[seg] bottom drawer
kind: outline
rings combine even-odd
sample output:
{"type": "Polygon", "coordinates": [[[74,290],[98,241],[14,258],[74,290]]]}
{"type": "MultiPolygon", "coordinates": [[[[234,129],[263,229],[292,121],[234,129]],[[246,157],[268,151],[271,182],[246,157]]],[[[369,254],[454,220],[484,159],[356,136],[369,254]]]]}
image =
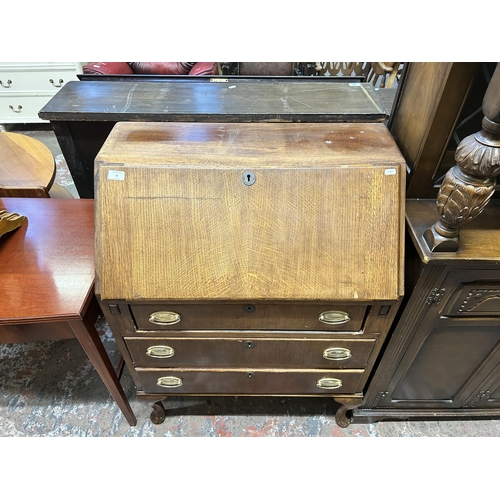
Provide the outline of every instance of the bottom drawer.
{"type": "Polygon", "coordinates": [[[244,395],[309,395],[313,394],[324,395],[335,393],[343,394],[362,392],[358,385],[365,370],[276,370],[248,369],[219,370],[177,369],[171,370],[135,368],[145,392],[155,394],[173,393],[177,394],[244,395]]]}

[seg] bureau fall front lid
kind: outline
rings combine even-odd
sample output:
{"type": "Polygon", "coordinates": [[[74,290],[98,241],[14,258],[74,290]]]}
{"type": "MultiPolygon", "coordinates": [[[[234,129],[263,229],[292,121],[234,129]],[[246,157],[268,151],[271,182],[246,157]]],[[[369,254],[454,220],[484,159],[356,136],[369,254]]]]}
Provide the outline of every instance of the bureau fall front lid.
{"type": "Polygon", "coordinates": [[[148,300],[342,300],[349,301],[398,300],[402,293],[402,266],[404,161],[384,124],[272,123],[141,123],[126,122],[115,126],[95,161],[96,186],[96,293],[103,299],[148,300]]]}

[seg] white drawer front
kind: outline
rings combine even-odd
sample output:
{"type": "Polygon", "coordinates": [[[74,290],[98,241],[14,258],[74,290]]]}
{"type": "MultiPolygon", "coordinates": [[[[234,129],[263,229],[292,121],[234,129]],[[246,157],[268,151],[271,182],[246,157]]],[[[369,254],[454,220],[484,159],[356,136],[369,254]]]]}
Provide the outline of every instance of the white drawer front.
{"type": "Polygon", "coordinates": [[[51,92],[55,93],[66,83],[71,80],[77,80],[77,74],[82,73],[81,65],[77,63],[28,63],[20,65],[14,63],[10,65],[6,64],[0,64],[0,95],[7,92],[29,91],[33,92],[40,91],[51,92]]]}
{"type": "Polygon", "coordinates": [[[45,122],[38,117],[38,113],[43,106],[54,96],[50,93],[40,93],[40,95],[31,95],[28,93],[13,93],[6,95],[0,95],[0,123],[22,123],[45,122]]]}

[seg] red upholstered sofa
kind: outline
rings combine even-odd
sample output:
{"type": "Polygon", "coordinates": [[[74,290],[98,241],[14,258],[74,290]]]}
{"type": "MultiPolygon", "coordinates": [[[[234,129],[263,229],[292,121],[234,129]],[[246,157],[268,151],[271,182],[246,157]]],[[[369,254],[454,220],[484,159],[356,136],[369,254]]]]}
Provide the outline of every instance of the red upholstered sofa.
{"type": "Polygon", "coordinates": [[[140,74],[163,75],[213,75],[218,74],[218,65],[214,62],[92,62],[83,66],[83,74],[113,74],[140,74]]]}

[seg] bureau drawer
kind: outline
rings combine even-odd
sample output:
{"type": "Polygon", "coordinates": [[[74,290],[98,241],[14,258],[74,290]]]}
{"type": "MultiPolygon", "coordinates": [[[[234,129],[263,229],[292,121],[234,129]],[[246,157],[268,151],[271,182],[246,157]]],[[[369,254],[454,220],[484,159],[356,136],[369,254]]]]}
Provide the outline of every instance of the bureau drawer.
{"type": "Polygon", "coordinates": [[[131,305],[131,311],[139,330],[197,330],[204,329],[287,330],[300,330],[357,331],[361,330],[366,311],[366,305],[316,304],[268,304],[250,303],[228,304],[165,304],[159,305],[131,305]]]}
{"type": "Polygon", "coordinates": [[[376,340],[331,340],[248,338],[172,338],[125,338],[126,345],[135,364],[144,367],[222,367],[233,366],[327,368],[365,368],[376,340]]]}
{"type": "Polygon", "coordinates": [[[364,372],[363,370],[266,370],[249,368],[224,370],[178,369],[167,370],[163,369],[147,369],[137,368],[136,371],[145,392],[155,394],[162,393],[188,394],[195,395],[199,394],[252,395],[309,395],[316,394],[320,395],[353,393],[360,392],[359,383],[364,372]]]}

